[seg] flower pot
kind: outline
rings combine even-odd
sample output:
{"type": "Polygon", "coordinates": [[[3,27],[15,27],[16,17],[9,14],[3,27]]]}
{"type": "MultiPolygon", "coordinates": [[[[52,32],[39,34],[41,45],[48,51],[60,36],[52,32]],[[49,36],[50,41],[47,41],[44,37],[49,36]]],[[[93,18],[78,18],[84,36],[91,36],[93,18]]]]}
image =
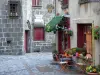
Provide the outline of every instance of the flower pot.
{"type": "Polygon", "coordinates": [[[88,72],[87,75],[100,75],[97,73],[92,73],[88,72]]]}
{"type": "Polygon", "coordinates": [[[54,61],[58,61],[58,56],[55,54],[53,54],[53,59],[54,61]]]}
{"type": "Polygon", "coordinates": [[[96,37],[93,38],[96,40],[98,40],[98,38],[96,37]]]}

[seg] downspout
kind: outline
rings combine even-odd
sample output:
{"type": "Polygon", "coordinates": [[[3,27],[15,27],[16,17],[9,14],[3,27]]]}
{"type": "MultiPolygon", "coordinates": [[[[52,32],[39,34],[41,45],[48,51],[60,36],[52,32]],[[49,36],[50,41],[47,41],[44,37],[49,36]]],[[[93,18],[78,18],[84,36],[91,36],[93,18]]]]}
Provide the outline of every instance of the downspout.
{"type": "MultiPolygon", "coordinates": [[[[92,47],[93,59],[93,65],[95,65],[95,45],[94,38],[92,38],[92,47]]],[[[92,37],[94,37],[94,22],[93,20],[92,27],[92,37]]]]}
{"type": "Polygon", "coordinates": [[[55,1],[55,16],[56,14],[56,0],[55,1]]]}

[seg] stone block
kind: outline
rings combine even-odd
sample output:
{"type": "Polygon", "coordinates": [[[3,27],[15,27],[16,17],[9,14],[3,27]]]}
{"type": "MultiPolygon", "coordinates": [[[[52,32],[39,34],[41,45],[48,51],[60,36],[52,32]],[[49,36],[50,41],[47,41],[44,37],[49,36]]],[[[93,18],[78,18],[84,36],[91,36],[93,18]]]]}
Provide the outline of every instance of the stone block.
{"type": "Polygon", "coordinates": [[[1,14],[0,18],[2,19],[6,18],[6,16],[2,16],[1,14]]]}
{"type": "Polygon", "coordinates": [[[22,37],[24,35],[22,33],[18,33],[18,37],[22,37]]]}
{"type": "Polygon", "coordinates": [[[2,13],[2,15],[7,15],[7,11],[5,10],[1,11],[2,13]]]}
{"type": "Polygon", "coordinates": [[[13,45],[17,45],[17,42],[12,42],[13,45]]]}
{"type": "Polygon", "coordinates": [[[7,53],[10,53],[12,51],[10,50],[6,50],[7,53]]]}
{"type": "Polygon", "coordinates": [[[3,37],[3,33],[0,33],[0,37],[3,37]]]}
{"type": "Polygon", "coordinates": [[[2,46],[2,43],[0,41],[0,46],[2,46]]]}
{"type": "Polygon", "coordinates": [[[13,20],[11,19],[7,19],[7,23],[10,24],[14,23],[13,22],[13,20]]]}
{"type": "Polygon", "coordinates": [[[4,31],[2,30],[4,29],[0,28],[0,32],[4,31]]]}
{"type": "Polygon", "coordinates": [[[33,48],[33,51],[36,52],[40,52],[40,47],[37,47],[33,48]]]}
{"type": "Polygon", "coordinates": [[[9,28],[8,31],[9,32],[14,32],[14,29],[13,28],[9,28]]]}
{"type": "Polygon", "coordinates": [[[1,38],[1,42],[5,42],[5,38],[1,38]]]}
{"type": "Polygon", "coordinates": [[[42,46],[41,48],[41,52],[52,52],[52,47],[50,46],[42,46]]]}
{"type": "Polygon", "coordinates": [[[7,42],[3,42],[3,46],[7,46],[7,42]]]}
{"type": "Polygon", "coordinates": [[[0,24],[0,28],[5,28],[5,24],[0,24]]]}
{"type": "Polygon", "coordinates": [[[11,33],[4,33],[4,37],[11,37],[11,33]]]}
{"type": "Polygon", "coordinates": [[[2,19],[2,24],[7,24],[7,19],[2,19]]]}
{"type": "Polygon", "coordinates": [[[0,49],[5,49],[5,47],[0,47],[0,49]]]}
{"type": "Polygon", "coordinates": [[[19,26],[16,24],[12,24],[13,29],[14,28],[17,28],[19,26]]]}
{"type": "Polygon", "coordinates": [[[11,28],[11,24],[5,24],[5,28],[11,28]]]}
{"type": "Polygon", "coordinates": [[[8,28],[3,28],[3,32],[8,32],[8,28]]]}
{"type": "Polygon", "coordinates": [[[19,41],[18,44],[19,45],[23,45],[23,41],[19,41]]]}
{"type": "Polygon", "coordinates": [[[14,41],[20,41],[22,39],[20,37],[16,37],[15,39],[14,37],[14,41]]]}
{"type": "Polygon", "coordinates": [[[12,37],[17,37],[18,36],[17,33],[12,33],[12,37]]]}
{"type": "Polygon", "coordinates": [[[21,32],[23,32],[23,28],[20,28],[21,32]]]}
{"type": "Polygon", "coordinates": [[[7,51],[8,50],[12,48],[10,47],[6,47],[6,53],[7,51]]]}
{"type": "Polygon", "coordinates": [[[15,46],[16,49],[22,48],[22,46],[20,44],[19,46],[15,46]]]}
{"type": "Polygon", "coordinates": [[[20,28],[13,28],[15,29],[14,32],[21,32],[20,28]]]}
{"type": "Polygon", "coordinates": [[[0,20],[0,25],[1,23],[1,18],[0,20]]]}
{"type": "Polygon", "coordinates": [[[18,27],[23,27],[23,25],[21,24],[17,24],[18,27]]]}

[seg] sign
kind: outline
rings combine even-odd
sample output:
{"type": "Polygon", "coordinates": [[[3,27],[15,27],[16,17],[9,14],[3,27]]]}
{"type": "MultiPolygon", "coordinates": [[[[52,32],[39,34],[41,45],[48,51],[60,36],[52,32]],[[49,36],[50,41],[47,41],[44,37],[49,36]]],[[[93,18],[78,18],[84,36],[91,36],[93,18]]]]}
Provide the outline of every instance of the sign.
{"type": "Polygon", "coordinates": [[[49,13],[52,13],[52,11],[54,8],[55,7],[51,4],[48,4],[47,7],[49,13]]]}

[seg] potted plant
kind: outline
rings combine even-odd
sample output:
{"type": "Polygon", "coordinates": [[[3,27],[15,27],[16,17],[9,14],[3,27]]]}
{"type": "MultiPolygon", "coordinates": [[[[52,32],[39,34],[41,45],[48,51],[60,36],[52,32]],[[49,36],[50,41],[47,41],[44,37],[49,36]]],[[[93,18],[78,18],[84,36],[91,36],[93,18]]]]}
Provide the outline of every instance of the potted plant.
{"type": "Polygon", "coordinates": [[[58,60],[58,51],[57,50],[53,50],[52,52],[53,56],[53,60],[56,61],[58,60]]]}
{"type": "Polygon", "coordinates": [[[100,75],[100,65],[97,66],[98,70],[98,74],[100,75]]]}
{"type": "Polygon", "coordinates": [[[94,27],[94,38],[95,40],[99,39],[100,35],[100,27],[99,26],[95,26],[97,27],[94,27]]]}
{"type": "Polygon", "coordinates": [[[86,69],[86,73],[89,75],[98,75],[98,68],[95,66],[89,65],[91,66],[87,66],[86,69]]]}

